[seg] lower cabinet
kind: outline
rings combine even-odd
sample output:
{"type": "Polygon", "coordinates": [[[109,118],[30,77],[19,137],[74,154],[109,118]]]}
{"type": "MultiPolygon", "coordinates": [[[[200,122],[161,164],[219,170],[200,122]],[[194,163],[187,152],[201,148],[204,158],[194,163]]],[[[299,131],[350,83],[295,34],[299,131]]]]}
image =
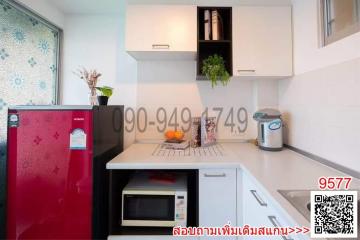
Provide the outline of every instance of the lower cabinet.
{"type": "MultiPolygon", "coordinates": [[[[242,221],[243,221],[242,225],[248,225],[252,227],[291,227],[295,225],[282,216],[281,212],[273,206],[273,204],[271,200],[261,189],[253,180],[251,177],[243,173],[242,176],[242,221]]],[[[256,237],[252,236],[248,236],[241,238],[248,240],[252,239],[263,240],[271,239],[282,240],[303,240],[310,239],[306,236],[302,235],[291,235],[289,236],[260,236],[256,237]]]]}
{"type": "MultiPolygon", "coordinates": [[[[242,215],[243,222],[243,226],[248,225],[252,227],[274,227],[271,222],[269,216],[272,216],[269,204],[264,196],[259,190],[251,181],[248,176],[244,174],[243,177],[242,201],[243,205],[243,217],[242,215]]],[[[266,236],[262,237],[256,237],[256,239],[281,239],[281,237],[275,237],[266,236]]],[[[254,236],[247,236],[242,239],[254,239],[254,236]]]]}
{"type": "MultiPolygon", "coordinates": [[[[221,227],[230,222],[233,227],[237,224],[236,217],[236,188],[237,178],[236,169],[199,169],[199,225],[202,227],[221,227]]],[[[233,238],[229,237],[200,237],[201,240],[210,239],[218,240],[221,239],[236,239],[236,237],[233,238]]]]}
{"type": "MultiPolygon", "coordinates": [[[[221,227],[230,222],[232,226],[237,226],[241,227],[248,225],[251,227],[290,227],[295,226],[295,223],[283,216],[282,211],[278,205],[274,205],[272,199],[257,181],[254,177],[245,172],[241,169],[235,169],[227,168],[225,169],[199,169],[198,176],[196,174],[192,180],[196,186],[198,179],[198,221],[200,227],[221,227]]],[[[249,236],[237,237],[219,236],[213,237],[209,236],[197,237],[176,237],[168,235],[112,235],[107,238],[110,240],[150,240],[154,239],[165,240],[176,240],[180,239],[195,240],[248,240],[252,239],[261,240],[309,240],[309,237],[302,235],[278,236],[249,236]]]]}

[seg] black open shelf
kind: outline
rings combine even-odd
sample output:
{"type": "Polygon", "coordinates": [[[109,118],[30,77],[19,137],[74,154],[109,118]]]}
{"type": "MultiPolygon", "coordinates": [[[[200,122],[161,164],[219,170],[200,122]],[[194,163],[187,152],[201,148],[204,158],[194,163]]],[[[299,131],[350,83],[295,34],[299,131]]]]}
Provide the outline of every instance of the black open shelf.
{"type": "Polygon", "coordinates": [[[231,43],[231,41],[229,40],[199,40],[199,43],[201,43],[214,44],[219,43],[231,43]]]}
{"type": "Polygon", "coordinates": [[[129,227],[121,226],[122,207],[122,190],[127,184],[129,180],[134,173],[154,171],[169,172],[183,173],[187,175],[188,189],[188,198],[187,221],[187,227],[199,227],[198,214],[198,170],[110,170],[110,176],[109,219],[109,235],[172,235],[172,227],[129,227]]]}
{"type": "Polygon", "coordinates": [[[212,55],[217,54],[223,57],[227,71],[228,71],[231,76],[233,71],[232,54],[232,7],[198,7],[197,12],[197,26],[198,31],[197,48],[197,80],[203,80],[207,79],[203,76],[201,71],[203,63],[203,60],[212,55]],[[217,10],[222,18],[223,26],[223,37],[219,40],[205,40],[204,33],[204,14],[205,10],[217,10]]]}

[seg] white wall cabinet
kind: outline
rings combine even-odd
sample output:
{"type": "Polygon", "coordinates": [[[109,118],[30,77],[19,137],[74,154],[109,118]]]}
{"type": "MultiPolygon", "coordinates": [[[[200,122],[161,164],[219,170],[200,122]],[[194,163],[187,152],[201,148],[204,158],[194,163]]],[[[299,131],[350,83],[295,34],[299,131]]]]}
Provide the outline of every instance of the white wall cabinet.
{"type": "MultiPolygon", "coordinates": [[[[237,223],[236,218],[236,169],[199,169],[199,225],[203,227],[209,226],[214,227],[221,227],[231,221],[232,226],[236,226],[237,223]]],[[[236,237],[232,238],[228,237],[201,237],[200,240],[209,239],[236,239],[236,237]]]]}
{"type": "Polygon", "coordinates": [[[286,77],[293,75],[292,58],[292,15],[290,6],[238,6],[233,8],[233,76],[276,77],[286,77]]]}
{"type": "Polygon", "coordinates": [[[197,24],[196,26],[197,13],[196,6],[192,5],[128,5],[126,13],[126,51],[137,59],[167,59],[171,60],[182,59],[195,59],[197,48],[197,24]]]}
{"type": "MultiPolygon", "coordinates": [[[[235,6],[232,11],[233,51],[233,76],[278,77],[285,77],[293,75],[292,58],[292,15],[290,6],[235,6]]],[[[128,5],[126,13],[126,51],[138,60],[195,60],[197,51],[197,7],[194,5],[128,5]]]]}

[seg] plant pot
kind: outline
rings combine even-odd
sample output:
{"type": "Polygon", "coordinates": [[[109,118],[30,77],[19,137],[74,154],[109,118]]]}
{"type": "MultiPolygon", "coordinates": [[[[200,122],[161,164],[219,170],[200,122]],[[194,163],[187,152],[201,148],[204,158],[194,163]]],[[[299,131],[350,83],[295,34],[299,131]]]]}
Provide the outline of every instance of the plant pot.
{"type": "Polygon", "coordinates": [[[110,99],[106,96],[98,96],[97,99],[98,97],[98,101],[99,105],[105,105],[105,107],[108,103],[108,99],[110,99]]]}

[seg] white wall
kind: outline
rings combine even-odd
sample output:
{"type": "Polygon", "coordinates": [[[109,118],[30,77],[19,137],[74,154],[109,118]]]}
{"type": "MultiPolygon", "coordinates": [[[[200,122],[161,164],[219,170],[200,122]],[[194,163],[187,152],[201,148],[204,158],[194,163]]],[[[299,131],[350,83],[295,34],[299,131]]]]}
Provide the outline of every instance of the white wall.
{"type": "Polygon", "coordinates": [[[127,0],[128,3],[133,4],[187,4],[192,4],[200,6],[225,6],[246,5],[251,5],[270,6],[279,5],[277,6],[282,6],[286,5],[287,6],[291,4],[291,0],[270,0],[272,1],[266,0],[170,0],[172,1],[166,0],[127,0]]]}
{"type": "Polygon", "coordinates": [[[321,43],[320,39],[321,29],[319,23],[319,10],[318,1],[312,0],[293,0],[293,14],[294,36],[294,70],[296,75],[328,66],[351,60],[360,57],[360,50],[359,46],[360,38],[360,33],[357,33],[340,41],[336,42],[325,47],[320,47],[321,43]]]}
{"type": "MultiPolygon", "coordinates": [[[[207,106],[209,109],[209,116],[217,116],[216,112],[210,111],[214,107],[222,107],[224,110],[219,125],[218,138],[223,140],[234,139],[251,139],[256,138],[256,126],[255,122],[252,118],[253,113],[258,107],[277,106],[277,82],[273,81],[262,81],[239,79],[235,79],[231,80],[228,86],[224,87],[220,85],[212,89],[209,81],[196,81],[196,62],[185,62],[177,61],[163,62],[145,61],[138,63],[138,74],[137,103],[138,107],[144,107],[147,111],[148,116],[148,121],[156,120],[156,112],[161,107],[166,108],[168,121],[174,109],[178,107],[178,121],[181,127],[181,110],[186,107],[190,109],[193,117],[200,116],[202,112],[207,106]],[[236,124],[235,131],[239,124],[237,120],[236,112],[240,107],[244,107],[248,112],[248,127],[245,133],[231,132],[231,128],[223,126],[232,106],[234,109],[234,123],[236,124]],[[256,93],[258,89],[262,92],[260,98],[256,93]],[[267,105],[264,101],[265,99],[269,100],[267,105]]],[[[156,126],[149,126],[149,124],[146,132],[142,133],[138,131],[136,135],[137,139],[163,139],[163,134],[158,132],[156,127],[161,127],[164,125],[159,124],[156,126]]],[[[140,115],[140,123],[142,127],[144,122],[144,117],[140,115]]],[[[185,128],[188,126],[183,124],[185,128]]],[[[167,128],[172,130],[172,127],[167,128]]]]}
{"type": "MultiPolygon", "coordinates": [[[[109,100],[109,104],[123,104],[127,107],[136,107],[136,64],[134,60],[126,54],[124,44],[124,18],[125,8],[121,14],[87,15],[66,15],[65,21],[64,40],[63,72],[62,87],[62,104],[88,104],[88,88],[86,84],[72,73],[77,69],[82,66],[88,69],[95,69],[102,73],[98,85],[99,86],[105,85],[114,87],[114,94],[109,100]]],[[[125,147],[132,143],[135,137],[135,132],[130,133],[125,133],[125,147]]]]}
{"type": "Polygon", "coordinates": [[[64,13],[47,1],[45,0],[17,0],[32,10],[36,12],[44,18],[60,28],[64,28],[65,22],[65,18],[64,13]]]}
{"type": "MultiPolygon", "coordinates": [[[[88,69],[96,69],[104,75],[100,79],[99,86],[108,85],[115,88],[114,94],[110,99],[109,104],[120,104],[129,107],[136,108],[136,63],[125,51],[124,39],[125,13],[125,5],[124,1],[119,2],[119,9],[116,13],[99,15],[93,14],[80,14],[70,15],[62,12],[60,8],[45,0],[18,0],[23,4],[54,24],[63,29],[63,49],[60,93],[61,97],[61,104],[76,105],[88,104],[88,90],[86,84],[73,74],[73,71],[82,66],[88,69]]],[[[135,140],[135,132],[125,133],[125,148],[135,140]]]]}
{"type": "Polygon", "coordinates": [[[285,114],[285,119],[288,125],[287,143],[293,146],[312,153],[349,168],[360,171],[360,165],[359,161],[360,151],[359,125],[360,119],[360,32],[323,48],[319,47],[317,1],[294,0],[293,14],[294,18],[294,65],[296,74],[293,78],[279,81],[279,107],[285,114]]]}

